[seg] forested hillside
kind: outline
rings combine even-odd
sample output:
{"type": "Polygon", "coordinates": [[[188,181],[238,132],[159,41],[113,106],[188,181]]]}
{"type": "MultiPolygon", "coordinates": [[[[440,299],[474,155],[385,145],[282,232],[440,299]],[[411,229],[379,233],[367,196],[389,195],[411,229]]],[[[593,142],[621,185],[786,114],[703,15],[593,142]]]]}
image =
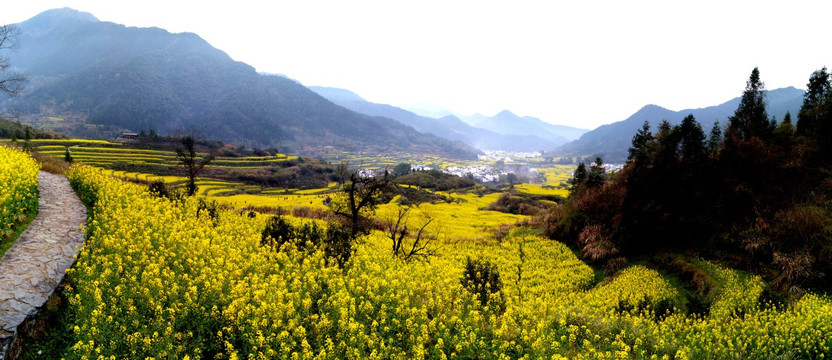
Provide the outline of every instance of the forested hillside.
{"type": "Polygon", "coordinates": [[[664,120],[654,132],[646,121],[632,139],[627,164],[616,176],[605,175],[600,159],[591,167],[580,165],[576,171],[569,203],[551,213],[547,221],[549,234],[556,238],[574,241],[588,258],[601,265],[616,267],[630,259],[668,252],[690,251],[705,257],[719,259],[762,275],[781,293],[795,294],[807,289],[830,291],[828,274],[832,273],[832,210],[832,184],[829,180],[832,167],[832,88],[826,67],[813,73],[795,123],[790,112],[779,121],[772,120],[770,107],[766,107],[766,94],[759,71],[755,68],[724,133],[719,126],[704,130],[691,113],[676,126],[664,120]]]}

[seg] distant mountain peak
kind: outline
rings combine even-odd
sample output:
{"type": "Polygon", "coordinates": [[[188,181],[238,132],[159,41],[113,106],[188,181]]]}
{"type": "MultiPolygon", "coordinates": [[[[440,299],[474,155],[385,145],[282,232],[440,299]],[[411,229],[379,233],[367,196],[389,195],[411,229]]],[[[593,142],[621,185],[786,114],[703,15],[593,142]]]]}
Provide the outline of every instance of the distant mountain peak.
{"type": "Polygon", "coordinates": [[[493,116],[496,117],[520,117],[517,115],[509,110],[504,110],[493,116]]]}
{"type": "MultiPolygon", "coordinates": [[[[559,153],[563,156],[600,156],[607,162],[613,163],[624,162],[633,136],[646,120],[655,128],[661,121],[666,120],[672,125],[680,124],[682,119],[688,115],[693,115],[707,130],[716,120],[724,124],[735,111],[740,101],[740,97],[736,97],[719,105],[693,109],[685,109],[678,111],[673,111],[654,104],[646,105],[624,120],[601,126],[585,134],[579,139],[567,144],[560,148],[559,153]]],[[[793,115],[798,112],[802,103],[804,91],[793,87],[772,89],[766,92],[767,112],[779,120],[783,118],[784,114],[788,111],[793,115]]]]}
{"type": "Polygon", "coordinates": [[[68,7],[58,8],[45,11],[27,20],[27,22],[62,22],[66,21],[83,22],[100,22],[100,20],[90,13],[76,10],[68,7]]]}
{"type": "Polygon", "coordinates": [[[664,114],[673,113],[673,111],[663,107],[653,104],[649,104],[644,106],[634,113],[632,116],[638,117],[641,116],[655,116],[658,114],[664,114]]]}
{"type": "Polygon", "coordinates": [[[658,109],[667,110],[667,109],[658,105],[652,104],[648,104],[644,106],[639,110],[653,110],[658,109]]]}

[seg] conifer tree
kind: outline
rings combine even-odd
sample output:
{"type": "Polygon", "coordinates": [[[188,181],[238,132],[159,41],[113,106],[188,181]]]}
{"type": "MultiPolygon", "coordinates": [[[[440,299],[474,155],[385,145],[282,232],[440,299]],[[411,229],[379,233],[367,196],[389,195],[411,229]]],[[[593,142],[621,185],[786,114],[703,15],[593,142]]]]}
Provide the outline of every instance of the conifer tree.
{"type": "Polygon", "coordinates": [[[707,151],[711,156],[715,156],[719,150],[722,139],[722,130],[720,126],[718,121],[715,121],[710,133],[707,144],[707,151]]]}
{"type": "Polygon", "coordinates": [[[628,150],[629,154],[627,158],[628,162],[634,159],[641,161],[646,154],[648,150],[648,146],[653,140],[653,136],[650,130],[650,126],[648,121],[645,121],[632,140],[632,146],[628,150]]]}
{"type": "Polygon", "coordinates": [[[601,157],[596,157],[594,164],[590,166],[590,170],[588,174],[586,182],[588,186],[593,187],[600,187],[606,182],[605,171],[601,157]]]}
{"type": "Polygon", "coordinates": [[[73,158],[70,151],[69,147],[66,147],[64,157],[64,159],[66,162],[71,164],[73,162],[73,158]]]}
{"type": "Polygon", "coordinates": [[[764,139],[768,139],[773,129],[769,120],[764,99],[765,93],[765,85],[760,79],[759,69],[755,67],[752,72],[746,85],[746,88],[741,98],[740,103],[734,115],[729,118],[729,127],[740,140],[748,140],[755,136],[764,139]]]}
{"type": "Polygon", "coordinates": [[[684,118],[679,128],[680,148],[680,152],[681,160],[688,163],[697,161],[706,155],[705,136],[700,124],[695,120],[694,116],[691,114],[684,118]]]}
{"type": "Polygon", "coordinates": [[[813,137],[817,134],[820,119],[822,115],[822,105],[824,98],[832,86],[830,83],[830,75],[827,71],[826,67],[812,73],[810,77],[806,92],[804,95],[804,101],[798,114],[797,129],[797,135],[802,136],[813,137]]]}
{"type": "Polygon", "coordinates": [[[582,161],[577,167],[573,174],[571,181],[572,185],[572,192],[576,191],[578,187],[586,181],[587,177],[587,171],[586,166],[582,161]]]}

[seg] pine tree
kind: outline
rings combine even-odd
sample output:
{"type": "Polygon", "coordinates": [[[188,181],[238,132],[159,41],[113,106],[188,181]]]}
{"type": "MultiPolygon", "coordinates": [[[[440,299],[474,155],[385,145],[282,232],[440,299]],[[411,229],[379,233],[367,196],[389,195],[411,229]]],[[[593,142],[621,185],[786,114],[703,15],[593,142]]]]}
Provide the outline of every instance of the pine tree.
{"type": "Polygon", "coordinates": [[[801,136],[814,137],[817,133],[820,119],[822,116],[822,104],[825,96],[829,93],[832,86],[830,83],[830,75],[827,71],[826,67],[812,73],[807,86],[807,91],[804,95],[804,101],[798,114],[797,130],[797,135],[801,136]]]}
{"type": "Polygon", "coordinates": [[[586,181],[587,177],[587,171],[585,163],[581,162],[577,167],[573,174],[572,179],[571,177],[570,181],[572,185],[570,192],[573,193],[586,181]]]}
{"type": "Polygon", "coordinates": [[[717,152],[719,151],[722,140],[722,130],[720,126],[718,121],[715,121],[710,133],[707,144],[707,149],[708,153],[712,156],[716,156],[717,152]]]}
{"type": "Polygon", "coordinates": [[[765,85],[760,79],[759,69],[755,67],[751,74],[735,114],[729,118],[729,127],[740,140],[748,140],[755,136],[764,139],[769,138],[773,129],[769,120],[764,99],[765,95],[765,85]]]}
{"type": "Polygon", "coordinates": [[[679,128],[680,148],[680,152],[681,160],[688,163],[697,161],[703,158],[706,154],[705,139],[704,133],[699,123],[695,120],[694,116],[691,114],[684,118],[679,128]]]}
{"type": "Polygon", "coordinates": [[[603,162],[600,157],[596,157],[594,164],[590,166],[590,170],[586,181],[587,185],[591,187],[600,187],[606,182],[605,170],[603,166],[603,162]]]}
{"type": "Polygon", "coordinates": [[[32,149],[31,141],[32,137],[30,129],[27,125],[25,128],[24,142],[22,148],[22,150],[26,152],[30,152],[34,149],[32,149]]]}
{"type": "Polygon", "coordinates": [[[628,150],[629,154],[627,158],[628,162],[634,159],[644,160],[643,158],[647,153],[649,144],[651,144],[653,140],[653,136],[650,130],[650,126],[648,121],[645,121],[632,140],[632,146],[628,150]]]}
{"type": "Polygon", "coordinates": [[[73,161],[73,160],[69,147],[67,147],[66,146],[64,159],[66,162],[71,164],[73,161]]]}

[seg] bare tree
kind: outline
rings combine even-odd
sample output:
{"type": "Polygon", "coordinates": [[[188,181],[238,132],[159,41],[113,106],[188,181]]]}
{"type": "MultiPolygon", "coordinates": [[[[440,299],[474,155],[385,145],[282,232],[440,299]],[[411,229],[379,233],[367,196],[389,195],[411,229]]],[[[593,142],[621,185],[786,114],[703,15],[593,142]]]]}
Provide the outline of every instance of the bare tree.
{"type": "MultiPolygon", "coordinates": [[[[13,96],[19,95],[23,88],[24,83],[29,79],[23,74],[11,71],[11,64],[9,58],[5,56],[0,56],[0,92],[13,96]]],[[[0,50],[16,50],[19,46],[19,41],[20,31],[18,27],[14,25],[4,25],[0,27],[0,50]]]]}
{"type": "Polygon", "coordinates": [[[342,186],[343,193],[332,204],[331,208],[334,213],[345,218],[350,231],[350,239],[354,241],[362,234],[368,234],[371,226],[370,221],[368,217],[382,201],[382,195],[390,191],[395,186],[392,181],[392,177],[386,170],[383,175],[371,176],[362,176],[358,171],[350,170],[347,180],[342,186]]]}
{"type": "Polygon", "coordinates": [[[194,138],[189,136],[181,139],[181,143],[186,148],[182,149],[176,149],[177,157],[181,164],[186,167],[188,180],[187,189],[187,196],[193,196],[197,190],[197,186],[195,183],[197,174],[211,161],[214,159],[214,154],[209,154],[204,157],[200,158],[195,151],[195,142],[194,138]]]}
{"type": "Polygon", "coordinates": [[[427,215],[425,216],[425,220],[415,233],[410,234],[407,224],[409,215],[410,207],[400,207],[395,218],[388,219],[385,224],[387,229],[388,235],[392,242],[392,250],[393,256],[400,258],[405,262],[415,259],[425,259],[436,254],[439,248],[433,244],[437,238],[434,234],[428,234],[427,229],[434,219],[427,215]],[[413,241],[406,245],[405,240],[409,238],[413,241]]]}

